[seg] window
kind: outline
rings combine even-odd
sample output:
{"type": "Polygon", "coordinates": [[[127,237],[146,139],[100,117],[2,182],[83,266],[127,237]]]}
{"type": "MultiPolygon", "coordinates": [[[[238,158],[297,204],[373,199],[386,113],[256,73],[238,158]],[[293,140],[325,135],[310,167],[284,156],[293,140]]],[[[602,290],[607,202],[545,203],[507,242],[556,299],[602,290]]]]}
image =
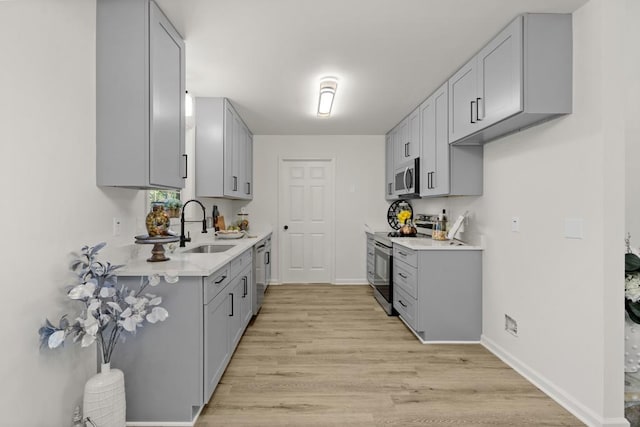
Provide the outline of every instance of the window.
{"type": "Polygon", "coordinates": [[[147,206],[147,212],[151,211],[151,206],[155,203],[163,203],[166,211],[170,218],[178,218],[180,215],[180,208],[182,207],[182,203],[180,200],[180,191],[164,190],[148,190],[147,206]]]}

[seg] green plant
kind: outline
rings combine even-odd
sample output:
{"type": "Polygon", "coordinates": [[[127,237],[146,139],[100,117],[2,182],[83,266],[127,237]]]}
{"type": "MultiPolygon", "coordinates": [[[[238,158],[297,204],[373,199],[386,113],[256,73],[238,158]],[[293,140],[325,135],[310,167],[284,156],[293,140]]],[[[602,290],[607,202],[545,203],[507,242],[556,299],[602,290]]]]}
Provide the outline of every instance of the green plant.
{"type": "Polygon", "coordinates": [[[173,198],[169,198],[164,201],[165,208],[168,209],[180,209],[182,206],[182,202],[178,199],[173,198]]]}

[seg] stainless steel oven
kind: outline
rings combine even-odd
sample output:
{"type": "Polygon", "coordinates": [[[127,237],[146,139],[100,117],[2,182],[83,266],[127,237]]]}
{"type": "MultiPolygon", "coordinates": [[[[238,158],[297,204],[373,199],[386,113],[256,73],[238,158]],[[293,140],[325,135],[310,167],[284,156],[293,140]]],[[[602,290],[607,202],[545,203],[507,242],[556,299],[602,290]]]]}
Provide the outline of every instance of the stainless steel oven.
{"type": "Polygon", "coordinates": [[[397,315],[397,313],[393,308],[393,297],[392,268],[393,262],[392,253],[392,243],[385,233],[376,233],[374,237],[374,297],[382,307],[388,315],[397,315]]]}

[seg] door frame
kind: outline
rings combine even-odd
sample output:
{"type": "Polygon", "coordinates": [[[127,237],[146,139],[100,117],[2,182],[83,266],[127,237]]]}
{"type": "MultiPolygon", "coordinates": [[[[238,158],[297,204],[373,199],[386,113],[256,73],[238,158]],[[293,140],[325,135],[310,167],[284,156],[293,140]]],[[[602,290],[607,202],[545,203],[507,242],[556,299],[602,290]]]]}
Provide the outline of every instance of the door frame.
{"type": "MultiPolygon", "coordinates": [[[[332,180],[331,189],[333,196],[333,207],[328,214],[331,223],[329,227],[330,237],[330,245],[332,253],[327,258],[330,265],[328,266],[330,283],[335,284],[336,243],[335,232],[336,227],[335,220],[336,200],[335,202],[336,188],[336,160],[335,156],[323,156],[319,157],[307,156],[278,156],[277,216],[277,234],[279,255],[283,254],[284,239],[280,239],[284,224],[281,223],[281,212],[280,199],[282,188],[282,182],[281,180],[282,172],[285,162],[304,161],[308,161],[327,162],[331,167],[332,180]]],[[[280,280],[279,281],[284,284],[284,257],[278,256],[279,260],[278,264],[280,280]]]]}

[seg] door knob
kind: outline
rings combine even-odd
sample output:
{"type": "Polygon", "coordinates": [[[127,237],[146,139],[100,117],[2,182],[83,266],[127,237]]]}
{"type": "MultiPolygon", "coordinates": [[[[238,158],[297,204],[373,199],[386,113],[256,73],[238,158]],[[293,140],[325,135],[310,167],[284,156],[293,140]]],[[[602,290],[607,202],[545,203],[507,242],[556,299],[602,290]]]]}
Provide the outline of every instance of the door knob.
{"type": "Polygon", "coordinates": [[[288,228],[288,225],[286,225],[282,228],[284,228],[284,230],[288,230],[289,226],[288,228]]]}

